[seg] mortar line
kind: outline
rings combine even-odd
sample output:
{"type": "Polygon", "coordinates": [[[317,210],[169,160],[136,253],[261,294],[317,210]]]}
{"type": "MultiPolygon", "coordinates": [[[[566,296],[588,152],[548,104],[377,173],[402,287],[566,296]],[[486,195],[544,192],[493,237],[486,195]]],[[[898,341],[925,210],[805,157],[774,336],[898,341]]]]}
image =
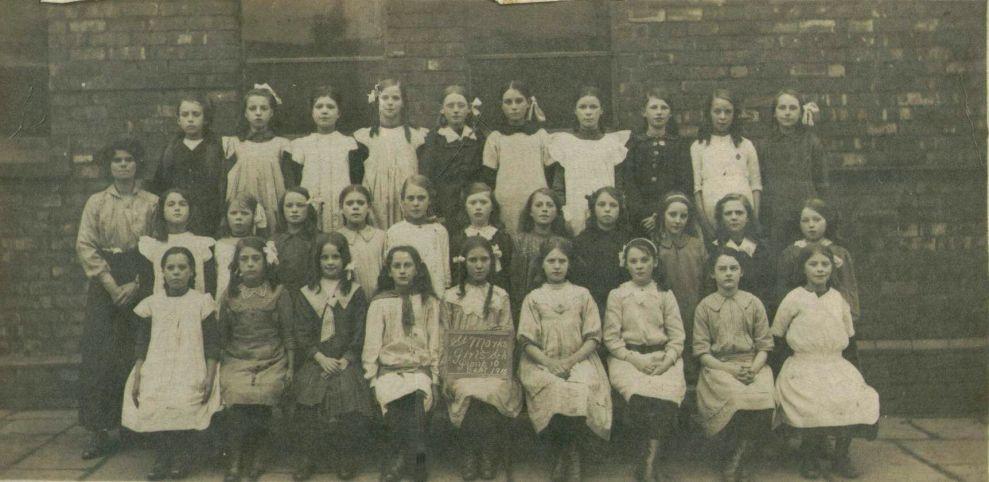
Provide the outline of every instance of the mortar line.
{"type": "Polygon", "coordinates": [[[4,465],[0,468],[0,475],[25,460],[53,442],[56,439],[78,425],[77,423],[74,423],[61,431],[54,434],[43,442],[8,464],[4,465]]]}
{"type": "Polygon", "coordinates": [[[893,444],[898,447],[901,451],[945,476],[955,481],[964,482],[964,479],[942,467],[936,463],[929,461],[904,445],[899,441],[889,441],[893,444]]]}
{"type": "Polygon", "coordinates": [[[940,435],[936,433],[926,429],[919,425],[914,422],[913,419],[905,419],[906,423],[915,429],[925,434],[929,437],[936,440],[941,440],[943,439],[940,435]]]}

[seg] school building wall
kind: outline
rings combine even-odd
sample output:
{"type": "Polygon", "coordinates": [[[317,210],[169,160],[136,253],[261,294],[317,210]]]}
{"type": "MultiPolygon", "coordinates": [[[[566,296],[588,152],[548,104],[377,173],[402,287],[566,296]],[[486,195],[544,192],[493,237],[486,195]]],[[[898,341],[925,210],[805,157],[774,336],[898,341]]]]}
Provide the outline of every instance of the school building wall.
{"type": "MultiPolygon", "coordinates": [[[[757,143],[769,131],[769,107],[775,90],[793,86],[816,99],[823,112],[818,131],[826,147],[847,244],[856,259],[863,313],[858,329],[863,373],[881,395],[885,414],[948,414],[984,412],[986,405],[987,248],[986,243],[986,3],[980,0],[631,0],[606,2],[609,54],[575,62],[610,63],[609,89],[618,127],[638,127],[639,88],[655,82],[677,91],[682,131],[692,135],[701,120],[703,97],[716,87],[731,87],[745,100],[746,132],[757,143]]],[[[175,99],[181,92],[209,92],[218,107],[215,125],[228,134],[240,117],[238,91],[261,79],[249,78],[242,40],[242,4],[235,0],[105,0],[44,7],[48,32],[48,136],[0,145],[0,405],[71,405],[86,286],[72,247],[85,198],[107,185],[92,158],[96,149],[110,137],[129,132],[144,141],[153,160],[174,128],[175,99]]],[[[479,19],[460,15],[461,0],[383,0],[384,59],[370,67],[366,77],[397,76],[409,84],[414,123],[432,127],[442,86],[473,81],[471,50],[460,41],[479,19]]],[[[559,86],[569,93],[576,85],[559,86]]]]}

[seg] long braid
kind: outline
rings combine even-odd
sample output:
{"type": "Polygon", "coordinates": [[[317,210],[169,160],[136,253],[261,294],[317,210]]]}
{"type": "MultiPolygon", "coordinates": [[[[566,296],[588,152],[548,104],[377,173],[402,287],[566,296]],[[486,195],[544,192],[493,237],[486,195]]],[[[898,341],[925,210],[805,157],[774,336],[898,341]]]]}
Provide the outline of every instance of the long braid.
{"type": "Polygon", "coordinates": [[[483,316],[486,321],[489,314],[490,308],[491,303],[493,295],[494,283],[488,282],[489,286],[483,307],[483,316]]]}

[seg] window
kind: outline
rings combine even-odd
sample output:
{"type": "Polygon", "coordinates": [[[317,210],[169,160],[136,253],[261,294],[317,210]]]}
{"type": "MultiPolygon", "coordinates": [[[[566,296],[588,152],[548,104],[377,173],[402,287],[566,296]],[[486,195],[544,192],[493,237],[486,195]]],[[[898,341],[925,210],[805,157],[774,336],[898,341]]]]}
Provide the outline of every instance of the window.
{"type": "Polygon", "coordinates": [[[0,31],[5,32],[4,40],[0,44],[0,111],[4,113],[0,118],[0,139],[7,140],[35,137],[47,137],[49,133],[48,108],[48,84],[47,23],[43,6],[38,1],[0,0],[0,8],[4,12],[0,19],[0,31]]]}

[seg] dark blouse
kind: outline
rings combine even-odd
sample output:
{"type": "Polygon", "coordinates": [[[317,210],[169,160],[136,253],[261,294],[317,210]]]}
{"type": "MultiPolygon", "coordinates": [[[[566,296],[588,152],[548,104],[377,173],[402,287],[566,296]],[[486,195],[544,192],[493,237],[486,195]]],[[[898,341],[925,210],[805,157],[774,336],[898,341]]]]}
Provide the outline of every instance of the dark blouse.
{"type": "Polygon", "coordinates": [[[820,140],[811,130],[803,129],[787,135],[777,130],[764,141],[759,144],[758,154],[763,184],[761,203],[760,221],[768,231],[771,240],[778,245],[787,245],[799,237],[798,218],[800,207],[808,197],[826,195],[828,184],[827,168],[820,140]]]}
{"type": "Polygon", "coordinates": [[[619,266],[619,254],[624,246],[631,238],[631,233],[627,230],[616,229],[611,231],[604,231],[589,221],[586,228],[574,241],[574,252],[575,262],[571,263],[573,271],[572,281],[576,284],[587,288],[590,292],[603,316],[608,295],[611,291],[629,279],[626,268],[619,266]]]}
{"type": "Polygon", "coordinates": [[[299,289],[308,282],[310,271],[314,263],[312,250],[313,246],[314,235],[301,232],[293,234],[287,232],[277,233],[273,238],[277,252],[278,262],[276,270],[280,283],[293,292],[299,289]]]}
{"type": "Polygon", "coordinates": [[[450,142],[441,134],[434,130],[426,136],[425,143],[418,148],[419,173],[430,179],[436,192],[436,199],[432,204],[445,227],[449,230],[459,222],[458,218],[463,209],[461,195],[471,183],[482,181],[482,155],[485,138],[475,131],[473,135],[450,142]]]}
{"type": "Polygon", "coordinates": [[[347,303],[346,309],[339,302],[332,306],[334,333],[329,339],[321,342],[320,337],[323,321],[321,313],[316,313],[312,306],[303,294],[297,290],[293,292],[294,312],[296,316],[294,325],[296,348],[303,362],[310,361],[317,351],[328,357],[336,359],[345,358],[353,365],[359,366],[364,342],[365,319],[368,306],[368,301],[362,289],[357,289],[347,303]]]}
{"type": "Polygon", "coordinates": [[[690,153],[690,142],[678,136],[661,139],[638,134],[632,136],[626,145],[628,153],[624,162],[618,166],[617,179],[618,188],[624,191],[633,225],[638,227],[643,219],[653,214],[658,208],[663,195],[676,189],[691,197],[693,190],[693,180],[690,153]]]}
{"type": "Polygon", "coordinates": [[[190,197],[189,201],[194,211],[188,229],[196,235],[214,236],[225,213],[226,175],[230,164],[224,159],[222,143],[218,137],[208,135],[192,151],[184,144],[182,135],[173,138],[165,148],[150,186],[151,191],[159,195],[172,188],[180,188],[186,191],[190,197]]]}

